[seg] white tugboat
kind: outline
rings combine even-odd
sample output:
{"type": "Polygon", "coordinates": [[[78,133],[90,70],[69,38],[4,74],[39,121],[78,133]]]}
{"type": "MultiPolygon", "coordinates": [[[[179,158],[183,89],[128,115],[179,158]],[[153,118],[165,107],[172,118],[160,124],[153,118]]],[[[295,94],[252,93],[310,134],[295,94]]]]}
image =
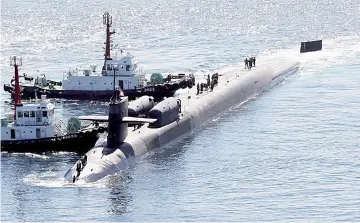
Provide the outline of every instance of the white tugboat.
{"type": "MultiPolygon", "coordinates": [[[[157,97],[168,97],[173,96],[174,92],[182,87],[191,87],[195,84],[194,75],[189,76],[181,75],[175,76],[169,75],[177,78],[166,78],[161,84],[148,84],[146,80],[143,71],[138,67],[138,63],[133,56],[128,52],[124,57],[122,49],[120,59],[115,59],[110,55],[111,49],[111,37],[116,31],[110,31],[112,24],[112,17],[106,12],[103,16],[103,23],[106,27],[106,36],[104,62],[101,73],[97,73],[96,66],[90,66],[90,68],[82,71],[82,75],[79,75],[79,70],[73,70],[64,73],[62,82],[47,80],[45,75],[38,76],[32,81],[29,77],[23,76],[32,83],[23,86],[22,93],[24,98],[34,98],[35,94],[46,94],[48,98],[59,98],[79,100],[99,100],[103,99],[108,100],[112,95],[114,78],[116,87],[121,88],[125,95],[132,99],[145,95],[157,97]],[[186,84],[180,84],[180,82],[186,82],[186,84]]],[[[13,94],[13,87],[10,85],[4,85],[4,90],[13,94]]]]}
{"type": "Polygon", "coordinates": [[[54,113],[55,105],[46,98],[46,95],[42,95],[41,99],[37,100],[33,103],[22,103],[20,97],[20,90],[18,68],[22,63],[21,59],[19,60],[15,57],[11,57],[11,64],[15,69],[15,89],[14,114],[8,114],[6,118],[1,118],[1,147],[2,151],[21,152],[34,152],[57,151],[62,151],[67,150],[81,152],[85,152],[94,145],[98,138],[97,133],[106,129],[102,126],[97,126],[91,125],[80,130],[80,123],[71,118],[68,127],[68,134],[62,134],[55,123],[55,118],[54,113]]]}

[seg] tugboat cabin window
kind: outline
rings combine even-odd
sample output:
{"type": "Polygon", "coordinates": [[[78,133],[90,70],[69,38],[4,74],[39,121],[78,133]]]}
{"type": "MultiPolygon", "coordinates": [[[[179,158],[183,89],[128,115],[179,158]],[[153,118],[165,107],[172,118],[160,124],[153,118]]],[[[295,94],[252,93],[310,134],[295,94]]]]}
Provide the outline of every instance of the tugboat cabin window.
{"type": "Polygon", "coordinates": [[[24,117],[29,117],[29,111],[24,111],[24,117]]]}
{"type": "Polygon", "coordinates": [[[18,118],[22,118],[23,116],[23,112],[19,111],[18,114],[18,118]]]}
{"type": "Polygon", "coordinates": [[[126,65],[126,71],[130,71],[130,65],[126,65]]]}
{"type": "Polygon", "coordinates": [[[43,111],[42,114],[43,112],[43,117],[47,117],[47,111],[43,111]]]}
{"type": "Polygon", "coordinates": [[[30,111],[30,117],[35,117],[35,111],[30,111]]]}
{"type": "Polygon", "coordinates": [[[15,137],[15,129],[11,129],[11,138],[14,139],[15,137]]]}

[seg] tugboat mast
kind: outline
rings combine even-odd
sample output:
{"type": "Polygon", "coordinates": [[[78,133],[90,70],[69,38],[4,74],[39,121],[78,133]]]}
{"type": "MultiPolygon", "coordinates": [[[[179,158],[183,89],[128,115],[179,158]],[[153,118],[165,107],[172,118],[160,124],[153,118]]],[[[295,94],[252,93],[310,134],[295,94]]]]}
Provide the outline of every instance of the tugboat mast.
{"type": "Polygon", "coordinates": [[[111,32],[110,29],[110,28],[112,25],[112,16],[107,12],[105,12],[103,16],[103,24],[106,25],[106,39],[105,46],[106,44],[105,51],[105,62],[107,59],[111,59],[110,53],[111,41],[111,35],[115,33],[115,30],[111,32]]]}
{"type": "Polygon", "coordinates": [[[14,66],[15,70],[15,87],[14,104],[14,120],[16,120],[16,107],[18,106],[22,106],[20,94],[19,76],[18,73],[18,67],[22,65],[22,60],[21,58],[19,59],[15,56],[10,58],[10,66],[14,66]]]}

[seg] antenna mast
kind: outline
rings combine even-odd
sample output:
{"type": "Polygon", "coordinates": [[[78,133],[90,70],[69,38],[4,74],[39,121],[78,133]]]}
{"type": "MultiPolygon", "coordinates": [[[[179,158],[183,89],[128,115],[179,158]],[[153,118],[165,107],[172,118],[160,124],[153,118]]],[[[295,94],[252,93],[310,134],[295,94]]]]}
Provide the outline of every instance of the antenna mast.
{"type": "Polygon", "coordinates": [[[106,39],[105,46],[106,44],[105,51],[105,62],[107,59],[111,59],[110,53],[111,41],[111,35],[115,33],[115,30],[111,32],[110,29],[110,28],[112,25],[112,16],[107,12],[105,12],[103,16],[103,24],[106,25],[106,39]]]}
{"type": "Polygon", "coordinates": [[[21,57],[20,59],[15,56],[14,56],[10,58],[10,66],[13,66],[15,70],[15,87],[14,104],[14,118],[16,121],[16,107],[18,106],[22,106],[20,94],[20,87],[19,82],[18,67],[22,65],[22,61],[21,57]]]}

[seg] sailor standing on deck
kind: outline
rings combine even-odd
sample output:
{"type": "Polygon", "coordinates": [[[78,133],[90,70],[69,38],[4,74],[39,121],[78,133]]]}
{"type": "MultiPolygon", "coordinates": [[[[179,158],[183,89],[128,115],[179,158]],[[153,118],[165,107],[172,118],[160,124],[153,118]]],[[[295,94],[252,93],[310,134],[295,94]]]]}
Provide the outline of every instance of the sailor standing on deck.
{"type": "Polygon", "coordinates": [[[245,63],[245,69],[249,67],[248,64],[249,61],[247,57],[244,61],[245,63]]]}
{"type": "Polygon", "coordinates": [[[210,75],[208,73],[207,82],[207,87],[209,90],[210,84],[210,75]]]}
{"type": "Polygon", "coordinates": [[[87,162],[87,155],[86,154],[81,158],[82,168],[82,169],[86,166],[87,162]]]}
{"type": "Polygon", "coordinates": [[[76,177],[79,177],[80,173],[82,169],[82,162],[79,160],[76,165],[76,169],[77,175],[76,177]]]}

